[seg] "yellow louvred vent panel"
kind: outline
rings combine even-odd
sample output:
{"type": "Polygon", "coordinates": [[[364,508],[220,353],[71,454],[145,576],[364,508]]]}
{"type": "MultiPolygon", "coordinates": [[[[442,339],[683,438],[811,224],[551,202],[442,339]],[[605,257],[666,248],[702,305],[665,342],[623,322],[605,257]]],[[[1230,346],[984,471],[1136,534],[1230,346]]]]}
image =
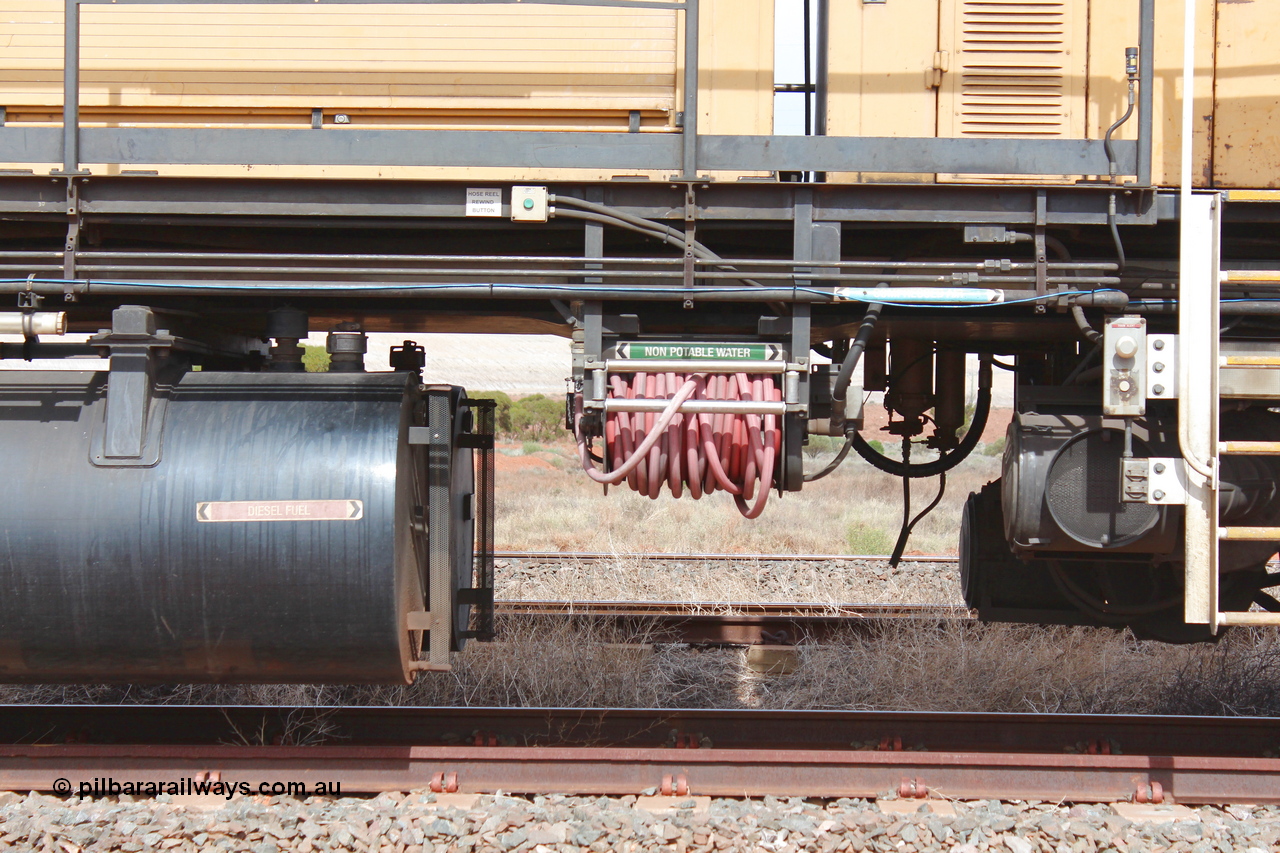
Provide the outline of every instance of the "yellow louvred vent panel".
{"type": "Polygon", "coordinates": [[[1021,2],[997,2],[993,0],[961,0],[950,5],[951,20],[942,22],[942,47],[948,68],[942,79],[939,132],[943,136],[1080,137],[1084,136],[1084,93],[1086,65],[1087,3],[1082,0],[1025,0],[1021,2]]]}

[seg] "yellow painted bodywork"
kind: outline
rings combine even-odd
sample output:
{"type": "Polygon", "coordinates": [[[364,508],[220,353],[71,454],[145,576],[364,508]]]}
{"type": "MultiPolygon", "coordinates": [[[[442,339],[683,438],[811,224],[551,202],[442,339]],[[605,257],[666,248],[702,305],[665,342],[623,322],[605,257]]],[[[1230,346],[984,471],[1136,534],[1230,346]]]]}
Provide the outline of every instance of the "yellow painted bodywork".
{"type": "MultiPolygon", "coordinates": [[[[352,6],[238,5],[86,5],[81,7],[81,119],[84,126],[311,127],[313,109],[322,109],[326,128],[341,114],[349,127],[627,132],[635,112],[643,133],[677,133],[676,112],[681,109],[682,57],[680,12],[673,10],[530,5],[423,5],[352,6]]],[[[773,0],[706,0],[702,3],[700,104],[703,133],[769,134],[772,128],[773,0]]],[[[0,0],[0,20],[9,38],[0,40],[0,69],[8,122],[56,125],[61,119],[62,0],[0,0]]],[[[188,175],[475,178],[489,180],[607,180],[617,175],[590,170],[454,168],[436,169],[310,166],[205,166],[135,163],[128,168],[188,175]]],[[[121,171],[116,164],[85,164],[98,174],[121,171]]],[[[655,172],[643,176],[662,180],[669,175],[655,172]]]]}
{"type": "MultiPolygon", "coordinates": [[[[86,126],[309,127],[317,107],[330,127],[340,113],[360,128],[587,130],[626,133],[634,113],[643,133],[679,133],[675,114],[682,108],[682,11],[531,5],[86,5],[82,6],[82,121],[86,126]]],[[[1138,43],[1138,3],[1097,0],[832,0],[828,132],[834,136],[917,137],[1100,137],[1126,106],[1124,49],[1138,43]]],[[[1280,45],[1280,1],[1201,0],[1198,4],[1194,184],[1243,189],[1280,188],[1280,76],[1273,74],[1280,45]]],[[[702,0],[699,129],[706,134],[770,134],[773,122],[774,12],[772,0],[702,0]]],[[[62,0],[0,0],[0,102],[11,125],[58,125],[61,111],[62,0]]],[[[1153,179],[1159,186],[1179,183],[1183,0],[1156,0],[1153,179]]],[[[167,174],[212,175],[459,178],[518,181],[616,178],[596,170],[233,166],[135,165],[167,174]]],[[[892,175],[852,171],[827,173],[829,181],[1030,181],[1007,176],[892,175]]],[[[1137,114],[1115,136],[1137,139],[1137,114]]],[[[86,164],[97,174],[120,171],[114,164],[86,164]]]]}
{"type": "Polygon", "coordinates": [[[1215,187],[1280,188],[1280,81],[1277,76],[1277,57],[1280,53],[1280,4],[1272,2],[1220,3],[1217,8],[1213,170],[1215,187]]]}
{"type": "MultiPolygon", "coordinates": [[[[1157,0],[1154,68],[1153,183],[1164,186],[1179,185],[1181,160],[1182,85],[1185,4],[1180,0],[1157,0]]],[[[1093,1],[1090,12],[1091,17],[1088,138],[1098,139],[1125,110],[1127,86],[1124,70],[1125,48],[1138,45],[1138,3],[1093,1]]],[[[1210,187],[1212,173],[1210,163],[1213,127],[1214,50],[1215,8],[1211,0],[1197,2],[1196,81],[1193,184],[1198,187],[1210,187]]],[[[1136,114],[1114,134],[1115,139],[1137,139],[1138,126],[1136,114]]]]}
{"type": "MultiPolygon", "coordinates": [[[[838,47],[831,50],[829,70],[828,133],[833,136],[934,137],[937,129],[937,91],[933,84],[933,61],[938,42],[939,0],[896,0],[890,3],[832,2],[830,30],[838,47]]],[[[841,183],[879,180],[902,181],[931,181],[934,174],[892,175],[858,172],[828,172],[828,181],[841,183]]]]}

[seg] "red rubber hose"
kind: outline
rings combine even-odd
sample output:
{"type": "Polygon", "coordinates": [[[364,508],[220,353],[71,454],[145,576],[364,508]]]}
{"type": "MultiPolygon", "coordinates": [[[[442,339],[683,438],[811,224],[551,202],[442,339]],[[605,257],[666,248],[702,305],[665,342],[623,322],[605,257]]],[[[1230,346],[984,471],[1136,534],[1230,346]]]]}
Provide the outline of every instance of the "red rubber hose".
{"type": "Polygon", "coordinates": [[[665,484],[673,496],[681,497],[686,489],[694,499],[721,489],[733,495],[740,512],[749,519],[761,515],[773,483],[774,469],[781,446],[780,418],[775,414],[682,413],[679,406],[688,400],[728,400],[781,402],[782,395],[774,377],[720,374],[635,373],[629,381],[618,375],[611,376],[610,395],[613,399],[666,399],[670,401],[661,413],[610,412],[606,417],[604,455],[609,471],[602,472],[592,464],[586,438],[581,429],[582,398],[576,398],[576,430],[582,467],[594,481],[614,485],[625,479],[632,489],[656,499],[665,484]]]}

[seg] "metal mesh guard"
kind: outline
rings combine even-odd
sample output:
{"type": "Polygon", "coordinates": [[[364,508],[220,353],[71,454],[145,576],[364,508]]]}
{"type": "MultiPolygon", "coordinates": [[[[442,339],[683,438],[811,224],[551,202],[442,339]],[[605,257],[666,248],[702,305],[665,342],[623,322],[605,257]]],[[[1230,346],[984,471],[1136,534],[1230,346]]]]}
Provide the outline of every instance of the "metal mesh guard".
{"type": "MultiPolygon", "coordinates": [[[[1046,482],[1046,500],[1052,516],[1063,531],[1081,543],[1094,547],[1114,547],[1130,543],[1151,530],[1159,518],[1159,509],[1152,505],[1121,502],[1121,461],[1123,450],[1123,432],[1112,429],[1090,431],[1071,440],[1059,452],[1051,466],[1046,482]]],[[[1135,438],[1133,443],[1135,455],[1145,456],[1148,448],[1135,438]]]]}

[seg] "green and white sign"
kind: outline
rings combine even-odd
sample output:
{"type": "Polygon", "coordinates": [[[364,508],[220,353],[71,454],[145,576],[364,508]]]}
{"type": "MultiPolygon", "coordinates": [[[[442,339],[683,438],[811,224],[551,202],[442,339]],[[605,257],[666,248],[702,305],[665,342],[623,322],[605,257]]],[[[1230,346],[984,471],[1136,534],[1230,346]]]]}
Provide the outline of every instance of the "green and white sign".
{"type": "Polygon", "coordinates": [[[755,343],[702,343],[620,342],[616,348],[617,357],[624,359],[643,360],[726,360],[758,361],[778,361],[784,358],[783,348],[777,344],[755,343]]]}

